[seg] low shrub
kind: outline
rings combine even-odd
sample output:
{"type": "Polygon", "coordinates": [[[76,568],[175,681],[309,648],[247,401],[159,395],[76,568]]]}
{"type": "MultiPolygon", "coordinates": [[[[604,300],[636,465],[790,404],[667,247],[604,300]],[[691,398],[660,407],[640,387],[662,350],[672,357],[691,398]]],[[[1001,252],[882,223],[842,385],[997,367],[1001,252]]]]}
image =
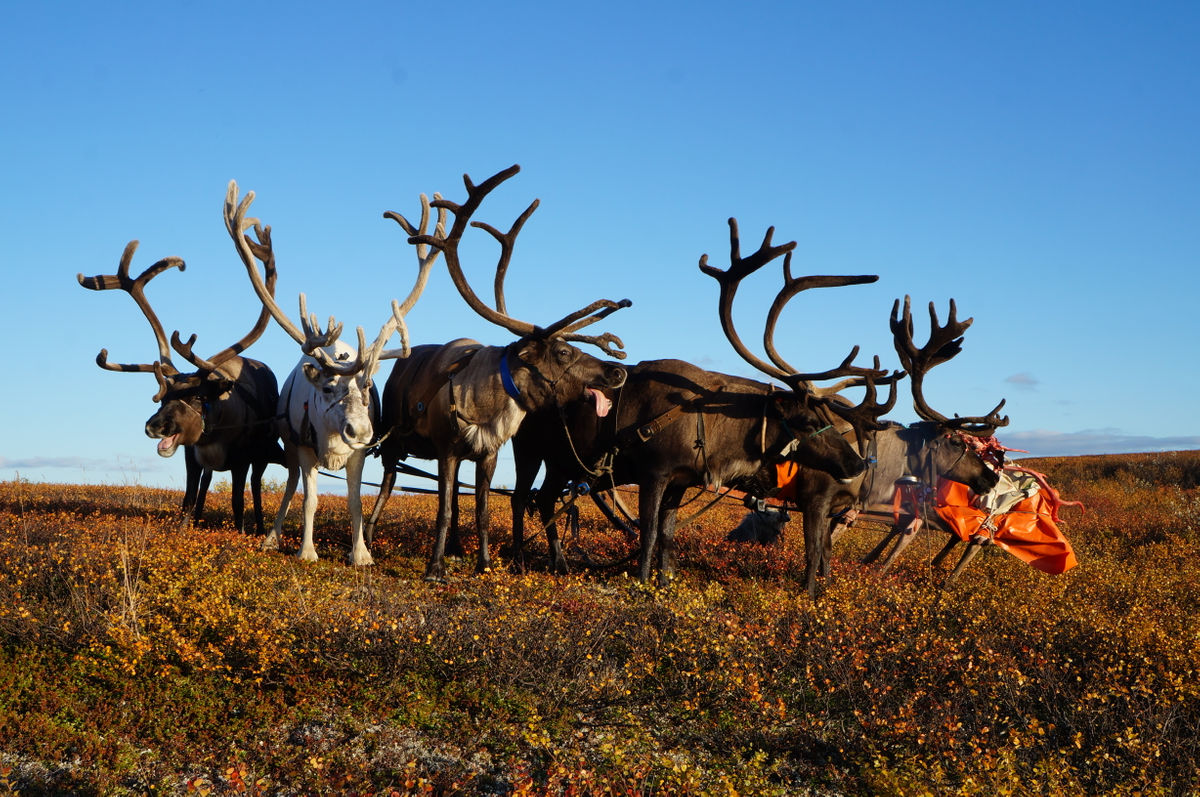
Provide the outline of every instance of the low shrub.
{"type": "MultiPolygon", "coordinates": [[[[882,532],[864,524],[839,541],[833,573],[815,604],[800,587],[804,559],[798,518],[774,546],[738,545],[723,539],[745,510],[726,501],[677,533],[680,578],[665,590],[629,578],[629,544],[587,505],[567,549],[576,574],[555,578],[537,567],[545,540],[535,534],[533,571],[513,574],[502,556],[491,573],[476,577],[471,558],[451,562],[449,583],[433,586],[422,579],[436,500],[419,494],[393,497],[374,544],[375,568],[353,569],[344,564],[349,520],[344,498],[323,495],[316,533],[322,562],[305,565],[231,529],[228,494],[211,495],[209,525],[194,529],[177,512],[179,496],[167,490],[0,483],[0,789],[25,793],[490,793],[494,794],[1191,793],[1200,785],[1200,542],[1196,534],[1200,453],[1031,461],[1087,512],[1066,509],[1064,527],[1081,564],[1061,577],[1041,574],[997,550],[978,558],[951,589],[928,561],[943,540],[914,543],[886,578],[856,563],[882,532]]],[[[510,534],[505,503],[497,501],[493,522],[501,549],[510,534]]]]}

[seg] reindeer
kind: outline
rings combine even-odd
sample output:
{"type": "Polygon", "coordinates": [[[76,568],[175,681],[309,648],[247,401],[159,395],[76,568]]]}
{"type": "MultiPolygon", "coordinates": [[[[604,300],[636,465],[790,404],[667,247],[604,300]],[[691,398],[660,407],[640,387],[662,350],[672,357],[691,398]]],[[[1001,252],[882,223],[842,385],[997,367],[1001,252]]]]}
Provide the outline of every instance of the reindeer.
{"type": "MultiPolygon", "coordinates": [[[[836,369],[816,374],[801,373],[778,356],[773,344],[774,326],[781,310],[799,291],[816,288],[873,282],[878,277],[791,277],[790,258],[796,242],[773,247],[771,227],[757,253],[741,258],[736,219],[730,219],[731,267],[726,272],[707,265],[707,254],[701,258],[700,269],[720,282],[719,315],[724,332],[739,355],[758,370],[787,384],[789,389],[698,368],[680,360],[647,361],[631,366],[625,385],[612,396],[614,412],[602,421],[572,404],[560,417],[545,412],[529,419],[513,441],[518,476],[513,496],[514,547],[521,556],[525,505],[539,465],[545,461],[546,476],[537,498],[544,523],[567,480],[586,478],[594,491],[622,484],[638,484],[641,538],[638,577],[648,582],[657,545],[659,584],[668,583],[674,575],[673,540],[677,510],[687,488],[696,486],[749,488],[762,471],[786,460],[829,473],[834,480],[852,479],[866,467],[849,443],[832,430],[840,417],[859,425],[869,424],[876,411],[874,383],[890,379],[875,361],[875,368],[853,366],[858,347],[836,369]],[[732,322],[732,304],[740,280],[784,254],[784,284],[768,316],[766,342],[774,365],[761,360],[743,345],[732,322]],[[818,395],[811,381],[852,375],[868,387],[868,397],[854,408],[818,395]]],[[[546,524],[553,571],[565,572],[566,566],[554,524],[546,524]]]]}
{"type": "MultiPolygon", "coordinates": [[[[96,291],[119,289],[128,292],[149,322],[158,346],[159,357],[154,363],[126,364],[108,362],[108,349],[102,349],[96,357],[97,366],[115,372],[154,372],[159,388],[152,399],[160,406],[144,425],[147,437],[158,439],[157,454],[169,458],[182,446],[185,452],[186,482],[182,510],[200,523],[213,470],[231,472],[233,522],[244,531],[244,496],[247,471],[251,471],[251,487],[256,533],[264,534],[260,482],[267,463],[283,461],[274,420],[278,391],[276,379],[270,369],[259,361],[238,356],[263,334],[270,318],[262,311],[253,327],[242,339],[206,360],[194,353],[195,333],[183,344],[177,331],[171,336],[171,346],[197,370],[184,374],[173,364],[163,327],[145,295],[145,286],[157,275],[172,268],[185,269],[185,262],[179,257],[167,257],[151,265],[136,278],[129,278],[129,268],[139,241],[128,242],[115,275],[76,276],[81,286],[96,291]]],[[[276,277],[273,266],[268,269],[265,290],[273,293],[276,277]]]]}
{"type": "Polygon", "coordinates": [[[353,566],[374,564],[363,536],[360,490],[362,471],[368,449],[374,441],[379,410],[378,395],[372,380],[382,360],[408,356],[408,332],[404,319],[424,289],[433,259],[422,260],[416,284],[403,304],[392,300],[392,313],[369,349],[361,326],[357,328],[358,349],[339,340],[343,327],[331,316],[325,329],[308,313],[305,294],[299,297],[301,325],[298,329],[274,300],[273,291],[260,274],[256,260],[262,261],[268,276],[275,270],[270,228],[245,215],[255,195],[249,191],[239,204],[236,182],[230,181],[225,203],[226,225],[265,311],[301,346],[303,356],[284,382],[277,406],[289,475],[275,525],[261,547],[277,550],[283,524],[298,481],[303,474],[303,534],[298,559],[315,562],[318,558],[313,539],[313,523],[318,501],[316,477],[319,468],[335,471],[345,469],[352,531],[349,561],[353,566]],[[403,346],[399,349],[383,349],[390,337],[399,330],[403,346]],[[252,237],[247,231],[252,226],[256,234],[252,237]]]}
{"type": "MultiPolygon", "coordinates": [[[[934,303],[929,305],[931,331],[928,342],[919,349],[914,345],[910,298],[906,295],[901,316],[899,299],[894,303],[890,322],[895,349],[910,377],[914,409],[922,421],[907,428],[895,425],[874,435],[875,463],[854,494],[841,493],[834,501],[834,514],[849,513],[843,520],[835,520],[829,534],[830,544],[859,513],[892,518],[896,489],[904,489],[914,503],[883,539],[862,561],[873,563],[894,540],[895,544],[883,561],[880,570],[885,574],[924,523],[950,533],[934,512],[923,511],[941,478],[963,483],[979,496],[987,493],[998,484],[1000,462],[990,463],[979,454],[982,448],[970,438],[989,438],[1010,420],[998,414],[1006,402],[1002,400],[987,416],[948,417],[931,408],[923,395],[923,379],[930,369],[956,356],[961,350],[963,334],[973,322],[973,317],[959,323],[955,304],[951,299],[948,321],[940,326],[934,303]]],[[[950,542],[934,561],[939,564],[959,539],[952,533],[950,542]]],[[[947,582],[952,580],[976,551],[970,549],[947,582]]]]}
{"type": "Polygon", "coordinates": [[[608,332],[594,337],[580,334],[579,330],[630,303],[601,299],[543,328],[515,318],[507,313],[503,285],[518,233],[540,203],[535,199],[506,233],[471,218],[487,194],[520,170],[517,164],[476,185],[464,174],[467,199],[460,204],[437,197],[432,205],[443,213],[433,235],[415,231],[401,216],[390,214],[411,234],[408,242],[442,251],[452,280],[468,305],[479,315],[519,337],[505,346],[485,346],[471,339],[456,339],[444,345],[415,346],[410,357],[396,364],[384,387],[382,428],[387,431],[378,449],[386,473],[367,528],[373,529],[391,493],[398,462],[410,456],[436,460],[439,496],[436,537],[426,569],[426,580],[437,582],[445,580],[444,559],[452,530],[458,536],[457,486],[460,463],[465,460],[475,463],[475,520],[479,541],[476,572],[490,569],[488,496],[499,449],[514,435],[526,414],[580,399],[588,401],[593,415],[607,412],[602,390],[620,387],[625,381],[625,369],[616,362],[598,360],[569,342],[590,342],[616,358],[625,357],[620,339],[608,332]],[[495,307],[489,306],[478,297],[465,277],[458,246],[468,224],[485,230],[501,244],[495,274],[495,307]],[[445,210],[455,217],[448,233],[444,228],[445,210]]]}
{"type": "MultiPolygon", "coordinates": [[[[892,522],[895,491],[902,489],[905,495],[922,496],[942,478],[963,483],[981,495],[997,484],[998,475],[969,442],[970,436],[987,437],[1009,420],[998,415],[1005,402],[1001,401],[988,415],[949,418],[933,410],[923,397],[923,380],[930,369],[956,356],[961,350],[963,333],[974,320],[957,321],[955,303],[951,299],[948,323],[940,326],[934,304],[930,302],[931,330],[929,341],[918,350],[912,340],[911,298],[905,296],[903,314],[899,316],[899,299],[893,305],[891,323],[894,345],[910,381],[915,410],[922,421],[906,427],[891,421],[860,436],[845,423],[838,429],[848,439],[857,438],[868,465],[867,471],[849,484],[839,483],[818,472],[802,469],[784,490],[785,497],[801,511],[805,529],[819,530],[819,555],[808,560],[807,582],[814,586],[818,575],[828,575],[834,541],[862,514],[892,522]]],[[[886,562],[884,573],[918,528],[909,517],[896,526],[880,546],[863,560],[873,562],[893,538],[903,535],[886,562]]],[[[835,399],[844,387],[839,384],[830,390],[835,399]]]]}

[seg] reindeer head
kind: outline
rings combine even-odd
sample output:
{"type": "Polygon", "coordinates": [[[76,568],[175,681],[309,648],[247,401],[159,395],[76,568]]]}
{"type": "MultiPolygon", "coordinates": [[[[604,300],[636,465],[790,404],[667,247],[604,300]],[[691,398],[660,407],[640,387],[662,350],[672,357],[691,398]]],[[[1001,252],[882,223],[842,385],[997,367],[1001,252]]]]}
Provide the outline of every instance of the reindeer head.
{"type": "Polygon", "coordinates": [[[957,416],[950,418],[933,409],[923,395],[924,380],[929,370],[951,359],[961,352],[964,332],[973,324],[973,317],[958,322],[955,300],[950,299],[948,320],[943,326],[939,321],[935,303],[929,303],[930,327],[929,340],[919,349],[913,341],[914,327],[911,311],[911,298],[905,295],[902,312],[899,298],[894,302],[890,322],[894,346],[901,363],[911,376],[910,383],[915,413],[922,419],[917,432],[927,441],[923,447],[917,472],[924,475],[932,485],[938,476],[968,485],[977,494],[987,493],[998,481],[999,475],[977,452],[971,438],[990,439],[997,429],[1008,424],[1009,418],[999,414],[1005,403],[1004,399],[986,416],[957,416]]]}
{"type": "MultiPolygon", "coordinates": [[[[160,403],[159,409],[145,423],[145,432],[148,437],[159,440],[156,452],[163,457],[171,457],[180,446],[197,445],[212,430],[218,410],[219,403],[231,398],[236,382],[236,375],[225,376],[218,371],[207,375],[196,375],[191,379],[170,379],[170,385],[160,403]]],[[[242,364],[240,358],[235,365],[242,364]]]]}
{"type": "MultiPolygon", "coordinates": [[[[160,404],[159,408],[145,423],[147,437],[160,440],[156,450],[160,456],[171,457],[181,444],[185,446],[201,443],[208,432],[213,408],[230,397],[242,370],[243,362],[237,355],[245,350],[264,333],[269,317],[265,310],[261,312],[253,327],[242,339],[206,360],[193,353],[196,335],[183,343],[177,330],[171,335],[170,346],[196,368],[194,372],[182,374],[172,362],[164,329],[145,296],[145,285],[160,273],[176,266],[182,272],[186,267],[184,261],[178,257],[165,258],[152,265],[136,278],[129,278],[129,268],[138,243],[135,239],[126,246],[116,274],[88,277],[78,274],[77,279],[83,287],[93,290],[122,289],[132,297],[151,325],[159,350],[159,359],[153,363],[131,364],[109,363],[107,349],[102,349],[96,359],[98,365],[107,370],[129,372],[153,372],[160,387],[152,399],[160,404]]],[[[273,294],[277,280],[273,262],[268,268],[264,289],[273,294]]]]}
{"type": "Polygon", "coordinates": [[[612,404],[610,394],[624,385],[627,373],[623,365],[599,359],[570,344],[561,336],[524,338],[507,347],[505,353],[505,366],[511,374],[513,365],[523,366],[524,373],[523,386],[514,398],[528,409],[553,406],[562,407],[579,399],[593,405],[598,416],[606,416],[612,404]]]}

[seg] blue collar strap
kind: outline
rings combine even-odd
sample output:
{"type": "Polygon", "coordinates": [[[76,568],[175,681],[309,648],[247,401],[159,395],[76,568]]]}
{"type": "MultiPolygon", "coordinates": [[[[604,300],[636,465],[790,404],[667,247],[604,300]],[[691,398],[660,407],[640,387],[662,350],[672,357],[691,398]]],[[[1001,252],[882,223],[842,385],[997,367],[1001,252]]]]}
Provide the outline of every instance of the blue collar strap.
{"type": "Polygon", "coordinates": [[[514,381],[508,363],[508,351],[506,350],[502,356],[499,367],[499,371],[503,387],[507,395],[514,399],[520,399],[521,393],[514,381]]]}

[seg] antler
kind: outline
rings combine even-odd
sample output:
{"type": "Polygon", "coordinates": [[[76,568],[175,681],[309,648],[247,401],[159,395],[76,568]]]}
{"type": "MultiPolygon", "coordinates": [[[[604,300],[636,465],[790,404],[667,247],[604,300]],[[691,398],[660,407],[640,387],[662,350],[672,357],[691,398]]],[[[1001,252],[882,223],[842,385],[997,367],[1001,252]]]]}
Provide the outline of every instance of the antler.
{"type": "Polygon", "coordinates": [[[108,349],[101,349],[96,358],[97,365],[106,370],[124,372],[155,372],[160,388],[152,400],[160,401],[170,387],[170,378],[177,375],[179,371],[172,363],[164,329],[144,294],[145,287],[151,279],[166,270],[177,267],[181,271],[186,270],[185,262],[180,257],[169,257],[159,260],[144,271],[136,278],[129,278],[129,269],[133,255],[138,247],[138,240],[132,240],[126,246],[119,264],[117,274],[86,277],[81,273],[76,274],[80,286],[96,291],[121,289],[131,296],[149,322],[158,345],[159,359],[155,363],[132,364],[108,363],[108,349]]]}
{"type": "Polygon", "coordinates": [[[594,344],[613,357],[624,358],[623,345],[619,338],[609,332],[594,336],[579,335],[576,331],[605,317],[616,310],[631,304],[628,300],[616,301],[601,299],[543,328],[508,315],[504,293],[504,282],[517,235],[540,203],[536,198],[517,219],[505,234],[486,222],[471,221],[471,217],[489,193],[520,170],[519,165],[514,165],[475,185],[465,173],[463,177],[468,196],[462,204],[438,197],[432,206],[454,213],[454,221],[448,233],[411,235],[409,243],[433,246],[445,254],[446,263],[454,284],[470,307],[483,318],[520,336],[546,336],[559,333],[568,340],[594,344]],[[500,255],[497,263],[494,282],[495,308],[489,306],[474,292],[466,278],[459,256],[459,243],[468,225],[485,230],[500,244],[500,255]]]}
{"type": "MultiPolygon", "coordinates": [[[[275,268],[270,226],[261,224],[260,220],[246,215],[255,195],[251,190],[239,201],[236,181],[230,181],[224,205],[224,215],[226,227],[245,266],[255,291],[268,314],[301,346],[304,353],[313,357],[327,373],[345,375],[366,372],[368,381],[380,359],[404,356],[407,352],[407,333],[400,304],[393,299],[391,314],[371,348],[366,348],[363,328],[357,327],[358,346],[354,360],[336,360],[324,350],[340,338],[344,326],[331,315],[323,331],[315,315],[308,312],[305,293],[299,295],[301,329],[297,327],[275,301],[272,279],[275,268]],[[383,346],[397,328],[403,328],[404,349],[384,351],[383,346]],[[269,277],[265,283],[255,261],[262,261],[269,277]],[[254,238],[247,231],[252,227],[254,231],[254,238]]],[[[416,287],[407,301],[409,309],[421,293],[416,287]]],[[[419,287],[423,290],[423,279],[419,279],[419,287]]]]}
{"type": "Polygon", "coordinates": [[[795,390],[826,397],[848,387],[893,382],[899,377],[882,370],[877,356],[873,368],[852,365],[861,348],[856,345],[838,367],[821,372],[801,373],[778,353],[774,343],[775,328],[782,309],[798,294],[809,289],[872,283],[878,280],[878,275],[846,276],[819,276],[792,277],[791,259],[796,242],[773,246],[774,226],[768,229],[758,250],[749,256],[741,257],[738,225],[735,218],[729,218],[731,266],[725,271],[708,264],[708,255],[702,255],[699,264],[700,270],[717,280],[720,286],[719,315],[723,331],[739,355],[757,369],[786,383],[795,390]],[[770,308],[764,330],[764,347],[772,363],[766,362],[749,350],[738,335],[732,317],[732,305],[741,280],[784,254],[783,272],[784,282],[770,308]],[[817,388],[809,382],[849,376],[833,388],[817,388]]]}
{"type": "Polygon", "coordinates": [[[911,296],[905,295],[902,317],[898,317],[900,300],[894,302],[890,322],[895,349],[904,368],[909,372],[915,412],[924,420],[935,422],[970,434],[991,435],[998,428],[1009,424],[1008,416],[998,416],[1006,401],[1002,400],[987,416],[956,416],[951,419],[932,409],[923,397],[923,379],[930,369],[953,358],[961,351],[964,333],[973,322],[973,317],[961,322],[957,321],[957,310],[955,300],[951,298],[949,316],[945,325],[940,325],[934,301],[929,303],[930,324],[931,328],[929,339],[925,345],[918,349],[913,342],[913,322],[911,314],[911,296]]]}
{"type": "MultiPolygon", "coordinates": [[[[172,332],[171,345],[178,353],[199,370],[210,373],[217,372],[226,373],[221,370],[221,365],[244,351],[261,337],[270,322],[271,312],[264,306],[251,330],[237,342],[207,359],[195,354],[193,348],[198,336],[194,332],[186,343],[181,342],[179,331],[172,332]]],[[[264,253],[264,267],[266,274],[265,287],[270,296],[274,296],[277,277],[274,256],[269,247],[269,230],[266,234],[268,241],[268,245],[264,253]]]]}

